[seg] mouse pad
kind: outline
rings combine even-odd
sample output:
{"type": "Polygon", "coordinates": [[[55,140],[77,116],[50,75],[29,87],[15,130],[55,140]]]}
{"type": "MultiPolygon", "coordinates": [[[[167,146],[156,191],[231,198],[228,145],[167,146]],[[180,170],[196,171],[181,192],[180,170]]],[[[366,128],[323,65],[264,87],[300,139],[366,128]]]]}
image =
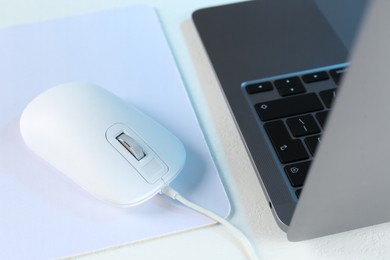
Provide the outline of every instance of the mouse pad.
{"type": "Polygon", "coordinates": [[[230,211],[230,205],[211,156],[158,19],[153,9],[142,5],[110,10],[39,23],[13,27],[0,30],[0,86],[1,90],[0,141],[0,229],[1,259],[45,259],[73,255],[205,225],[214,222],[207,218],[160,196],[155,197],[146,203],[132,208],[118,208],[102,203],[74,184],[46,162],[34,155],[25,145],[20,136],[19,123],[20,114],[29,101],[43,91],[60,83],[78,81],[98,84],[130,102],[162,124],[182,140],[187,150],[187,161],[183,171],[172,184],[183,196],[223,216],[227,216],[230,211]]]}

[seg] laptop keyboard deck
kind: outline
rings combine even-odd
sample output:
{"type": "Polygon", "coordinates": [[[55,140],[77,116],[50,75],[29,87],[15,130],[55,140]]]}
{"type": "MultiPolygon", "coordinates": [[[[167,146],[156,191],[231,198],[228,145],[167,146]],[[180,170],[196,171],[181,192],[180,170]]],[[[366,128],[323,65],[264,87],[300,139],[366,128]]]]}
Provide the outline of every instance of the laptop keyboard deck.
{"type": "Polygon", "coordinates": [[[249,81],[242,83],[243,90],[252,108],[261,130],[265,132],[268,137],[269,145],[274,154],[282,174],[298,198],[311,163],[314,157],[316,149],[321,140],[321,134],[324,128],[326,120],[337,92],[337,87],[340,82],[341,78],[347,67],[347,63],[313,70],[294,73],[263,79],[249,81]]]}

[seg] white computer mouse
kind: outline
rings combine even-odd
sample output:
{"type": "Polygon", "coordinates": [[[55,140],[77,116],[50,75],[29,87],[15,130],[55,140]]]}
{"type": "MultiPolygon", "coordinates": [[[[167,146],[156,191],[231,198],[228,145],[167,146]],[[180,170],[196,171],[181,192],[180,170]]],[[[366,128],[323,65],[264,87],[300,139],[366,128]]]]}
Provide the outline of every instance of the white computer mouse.
{"type": "Polygon", "coordinates": [[[79,83],[67,83],[52,88],[44,92],[34,99],[23,111],[20,121],[20,128],[22,137],[29,148],[73,181],[96,197],[119,206],[129,207],[139,204],[151,198],[174,179],[180,172],[185,164],[186,154],[185,149],[181,141],[165,128],[154,120],[133,106],[106,90],[96,85],[79,83]]]}

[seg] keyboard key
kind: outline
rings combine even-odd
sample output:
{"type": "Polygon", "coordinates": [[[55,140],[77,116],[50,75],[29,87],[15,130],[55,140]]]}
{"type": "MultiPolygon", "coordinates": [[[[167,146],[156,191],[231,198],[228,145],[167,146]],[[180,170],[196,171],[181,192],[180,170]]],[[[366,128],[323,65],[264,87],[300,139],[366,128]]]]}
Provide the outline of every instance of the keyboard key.
{"type": "Polygon", "coordinates": [[[278,120],[264,124],[264,126],[270,139],[273,146],[281,162],[284,163],[294,162],[299,160],[303,160],[308,158],[308,154],[301,140],[293,140],[289,134],[287,129],[282,120],[278,120]]]}
{"type": "Polygon", "coordinates": [[[256,110],[261,120],[265,121],[269,120],[274,119],[296,115],[320,110],[324,109],[319,99],[315,93],[310,93],[308,94],[302,95],[280,99],[259,103],[255,105],[256,110]]]}
{"type": "Polygon", "coordinates": [[[302,76],[302,80],[306,83],[318,82],[319,81],[327,80],[329,79],[329,75],[324,71],[320,72],[319,72],[307,74],[302,76]]]}
{"type": "Polygon", "coordinates": [[[347,67],[343,67],[343,68],[334,69],[330,71],[329,72],[331,76],[337,85],[339,84],[342,78],[343,74],[347,71],[347,67]]]}
{"type": "Polygon", "coordinates": [[[247,86],[246,87],[247,92],[250,94],[260,93],[262,92],[269,91],[273,89],[272,83],[269,81],[265,82],[263,82],[259,83],[251,84],[247,86]]]}
{"type": "Polygon", "coordinates": [[[296,85],[292,86],[286,86],[278,88],[279,94],[282,96],[288,96],[297,94],[306,92],[306,90],[303,85],[296,85]]]}
{"type": "Polygon", "coordinates": [[[333,101],[336,96],[336,89],[328,89],[330,90],[325,90],[320,92],[319,94],[322,100],[327,108],[331,108],[332,104],[333,101]]]}
{"type": "Polygon", "coordinates": [[[305,142],[309,150],[312,155],[313,157],[314,155],[319,143],[321,142],[320,137],[320,135],[318,135],[314,136],[305,138],[305,142]]]}
{"type": "Polygon", "coordinates": [[[276,80],[275,79],[274,83],[276,87],[276,88],[289,87],[297,85],[302,85],[301,80],[300,81],[299,77],[295,76],[296,77],[292,77],[276,80]]]}
{"type": "Polygon", "coordinates": [[[324,128],[327,117],[329,112],[327,111],[324,111],[316,113],[316,117],[322,128],[324,128]]]}
{"type": "Polygon", "coordinates": [[[287,119],[286,122],[291,132],[294,137],[298,137],[307,135],[312,134],[319,133],[320,129],[313,116],[311,115],[303,115],[305,116],[300,116],[292,118],[287,119]]]}
{"type": "Polygon", "coordinates": [[[290,182],[293,187],[299,187],[303,186],[306,177],[309,170],[311,161],[307,161],[305,162],[297,163],[288,165],[284,167],[284,169],[288,178],[290,182]]]}
{"type": "Polygon", "coordinates": [[[306,92],[306,91],[302,83],[299,78],[300,77],[289,77],[291,78],[286,78],[274,81],[276,87],[278,90],[280,95],[282,96],[286,96],[293,95],[306,92]]]}

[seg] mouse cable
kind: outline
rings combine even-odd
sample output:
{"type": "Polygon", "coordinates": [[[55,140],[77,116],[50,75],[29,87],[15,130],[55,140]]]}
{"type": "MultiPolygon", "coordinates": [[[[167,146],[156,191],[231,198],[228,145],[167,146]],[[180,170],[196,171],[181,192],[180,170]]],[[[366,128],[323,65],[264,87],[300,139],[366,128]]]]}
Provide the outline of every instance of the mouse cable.
{"type": "Polygon", "coordinates": [[[226,227],[234,236],[240,243],[244,247],[245,251],[249,258],[254,260],[258,259],[252,244],[246,236],[238,229],[234,226],[228,221],[216,214],[200,206],[189,201],[183,197],[176,191],[169,186],[165,186],[161,191],[162,194],[164,194],[172,199],[177,201],[186,206],[212,219],[218,222],[226,227]]]}

